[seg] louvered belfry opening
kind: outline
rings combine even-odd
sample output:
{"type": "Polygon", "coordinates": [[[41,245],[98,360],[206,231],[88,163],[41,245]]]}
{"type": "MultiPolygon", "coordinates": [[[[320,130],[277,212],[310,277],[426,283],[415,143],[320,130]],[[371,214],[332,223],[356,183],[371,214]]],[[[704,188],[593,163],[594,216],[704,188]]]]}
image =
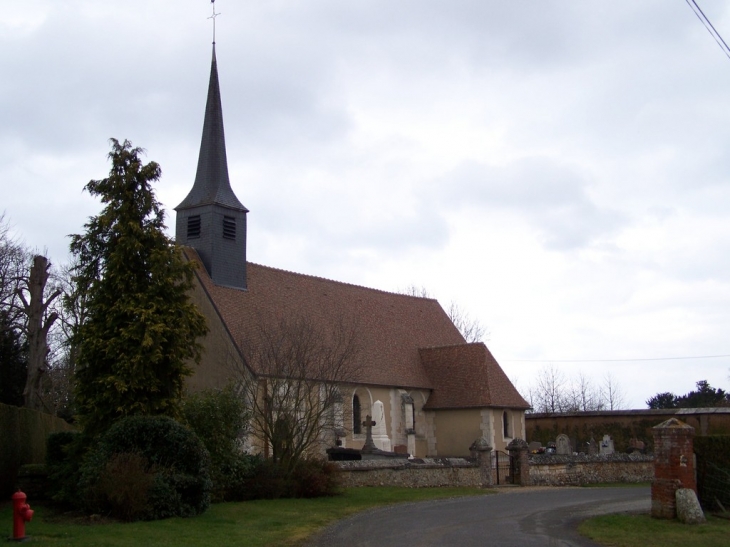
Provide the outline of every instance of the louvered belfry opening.
{"type": "Polygon", "coordinates": [[[223,236],[225,239],[236,240],[236,221],[235,217],[225,216],[223,218],[223,236]]]}
{"type": "Polygon", "coordinates": [[[188,217],[187,232],[187,239],[195,239],[200,237],[201,233],[201,220],[200,215],[193,215],[188,217]]]}

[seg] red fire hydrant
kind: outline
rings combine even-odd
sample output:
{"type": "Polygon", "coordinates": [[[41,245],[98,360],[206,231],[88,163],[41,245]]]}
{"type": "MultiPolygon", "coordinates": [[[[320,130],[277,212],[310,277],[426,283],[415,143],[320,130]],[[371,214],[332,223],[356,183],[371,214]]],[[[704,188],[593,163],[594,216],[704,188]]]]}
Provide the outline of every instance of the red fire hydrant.
{"type": "Polygon", "coordinates": [[[34,512],[26,502],[27,498],[26,494],[20,491],[19,491],[12,495],[13,507],[13,535],[12,540],[21,540],[25,539],[25,523],[31,521],[34,512]]]}

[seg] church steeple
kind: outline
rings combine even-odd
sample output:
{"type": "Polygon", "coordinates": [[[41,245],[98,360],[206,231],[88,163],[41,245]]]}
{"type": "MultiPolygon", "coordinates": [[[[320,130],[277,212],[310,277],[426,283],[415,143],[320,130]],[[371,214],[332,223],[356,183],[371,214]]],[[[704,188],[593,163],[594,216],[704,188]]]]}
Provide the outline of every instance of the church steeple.
{"type": "Polygon", "coordinates": [[[194,186],[184,200],[177,206],[176,237],[178,244],[191,246],[197,250],[210,276],[216,284],[246,289],[246,215],[248,211],[240,202],[231,188],[228,171],[215,45],[213,43],[213,53],[202,137],[194,186]]]}

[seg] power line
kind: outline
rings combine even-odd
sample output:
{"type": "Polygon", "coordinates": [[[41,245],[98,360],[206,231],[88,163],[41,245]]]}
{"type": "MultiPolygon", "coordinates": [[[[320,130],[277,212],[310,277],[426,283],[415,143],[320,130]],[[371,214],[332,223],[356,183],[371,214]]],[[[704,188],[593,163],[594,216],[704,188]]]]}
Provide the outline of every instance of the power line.
{"type": "Polygon", "coordinates": [[[604,362],[625,362],[648,361],[659,361],[680,360],[725,358],[730,357],[730,354],[723,354],[721,355],[687,356],[685,357],[669,357],[647,358],[621,359],[574,359],[570,360],[538,359],[500,359],[501,362],[524,362],[547,363],[581,363],[604,362]]]}
{"type": "Polygon", "coordinates": [[[712,24],[698,5],[695,0],[685,0],[689,6],[711,35],[718,45],[723,51],[728,58],[730,58],[730,48],[719,33],[712,24]]]}

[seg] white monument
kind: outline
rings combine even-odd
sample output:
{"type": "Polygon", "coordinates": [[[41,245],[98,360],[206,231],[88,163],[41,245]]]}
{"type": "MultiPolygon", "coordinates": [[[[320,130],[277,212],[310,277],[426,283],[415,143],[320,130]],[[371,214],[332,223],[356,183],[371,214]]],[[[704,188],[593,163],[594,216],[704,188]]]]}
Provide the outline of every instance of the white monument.
{"type": "Polygon", "coordinates": [[[388,452],[392,451],[392,445],[387,433],[384,409],[383,403],[379,400],[377,400],[373,403],[372,410],[372,419],[376,422],[372,429],[372,439],[377,448],[388,452]]]}

